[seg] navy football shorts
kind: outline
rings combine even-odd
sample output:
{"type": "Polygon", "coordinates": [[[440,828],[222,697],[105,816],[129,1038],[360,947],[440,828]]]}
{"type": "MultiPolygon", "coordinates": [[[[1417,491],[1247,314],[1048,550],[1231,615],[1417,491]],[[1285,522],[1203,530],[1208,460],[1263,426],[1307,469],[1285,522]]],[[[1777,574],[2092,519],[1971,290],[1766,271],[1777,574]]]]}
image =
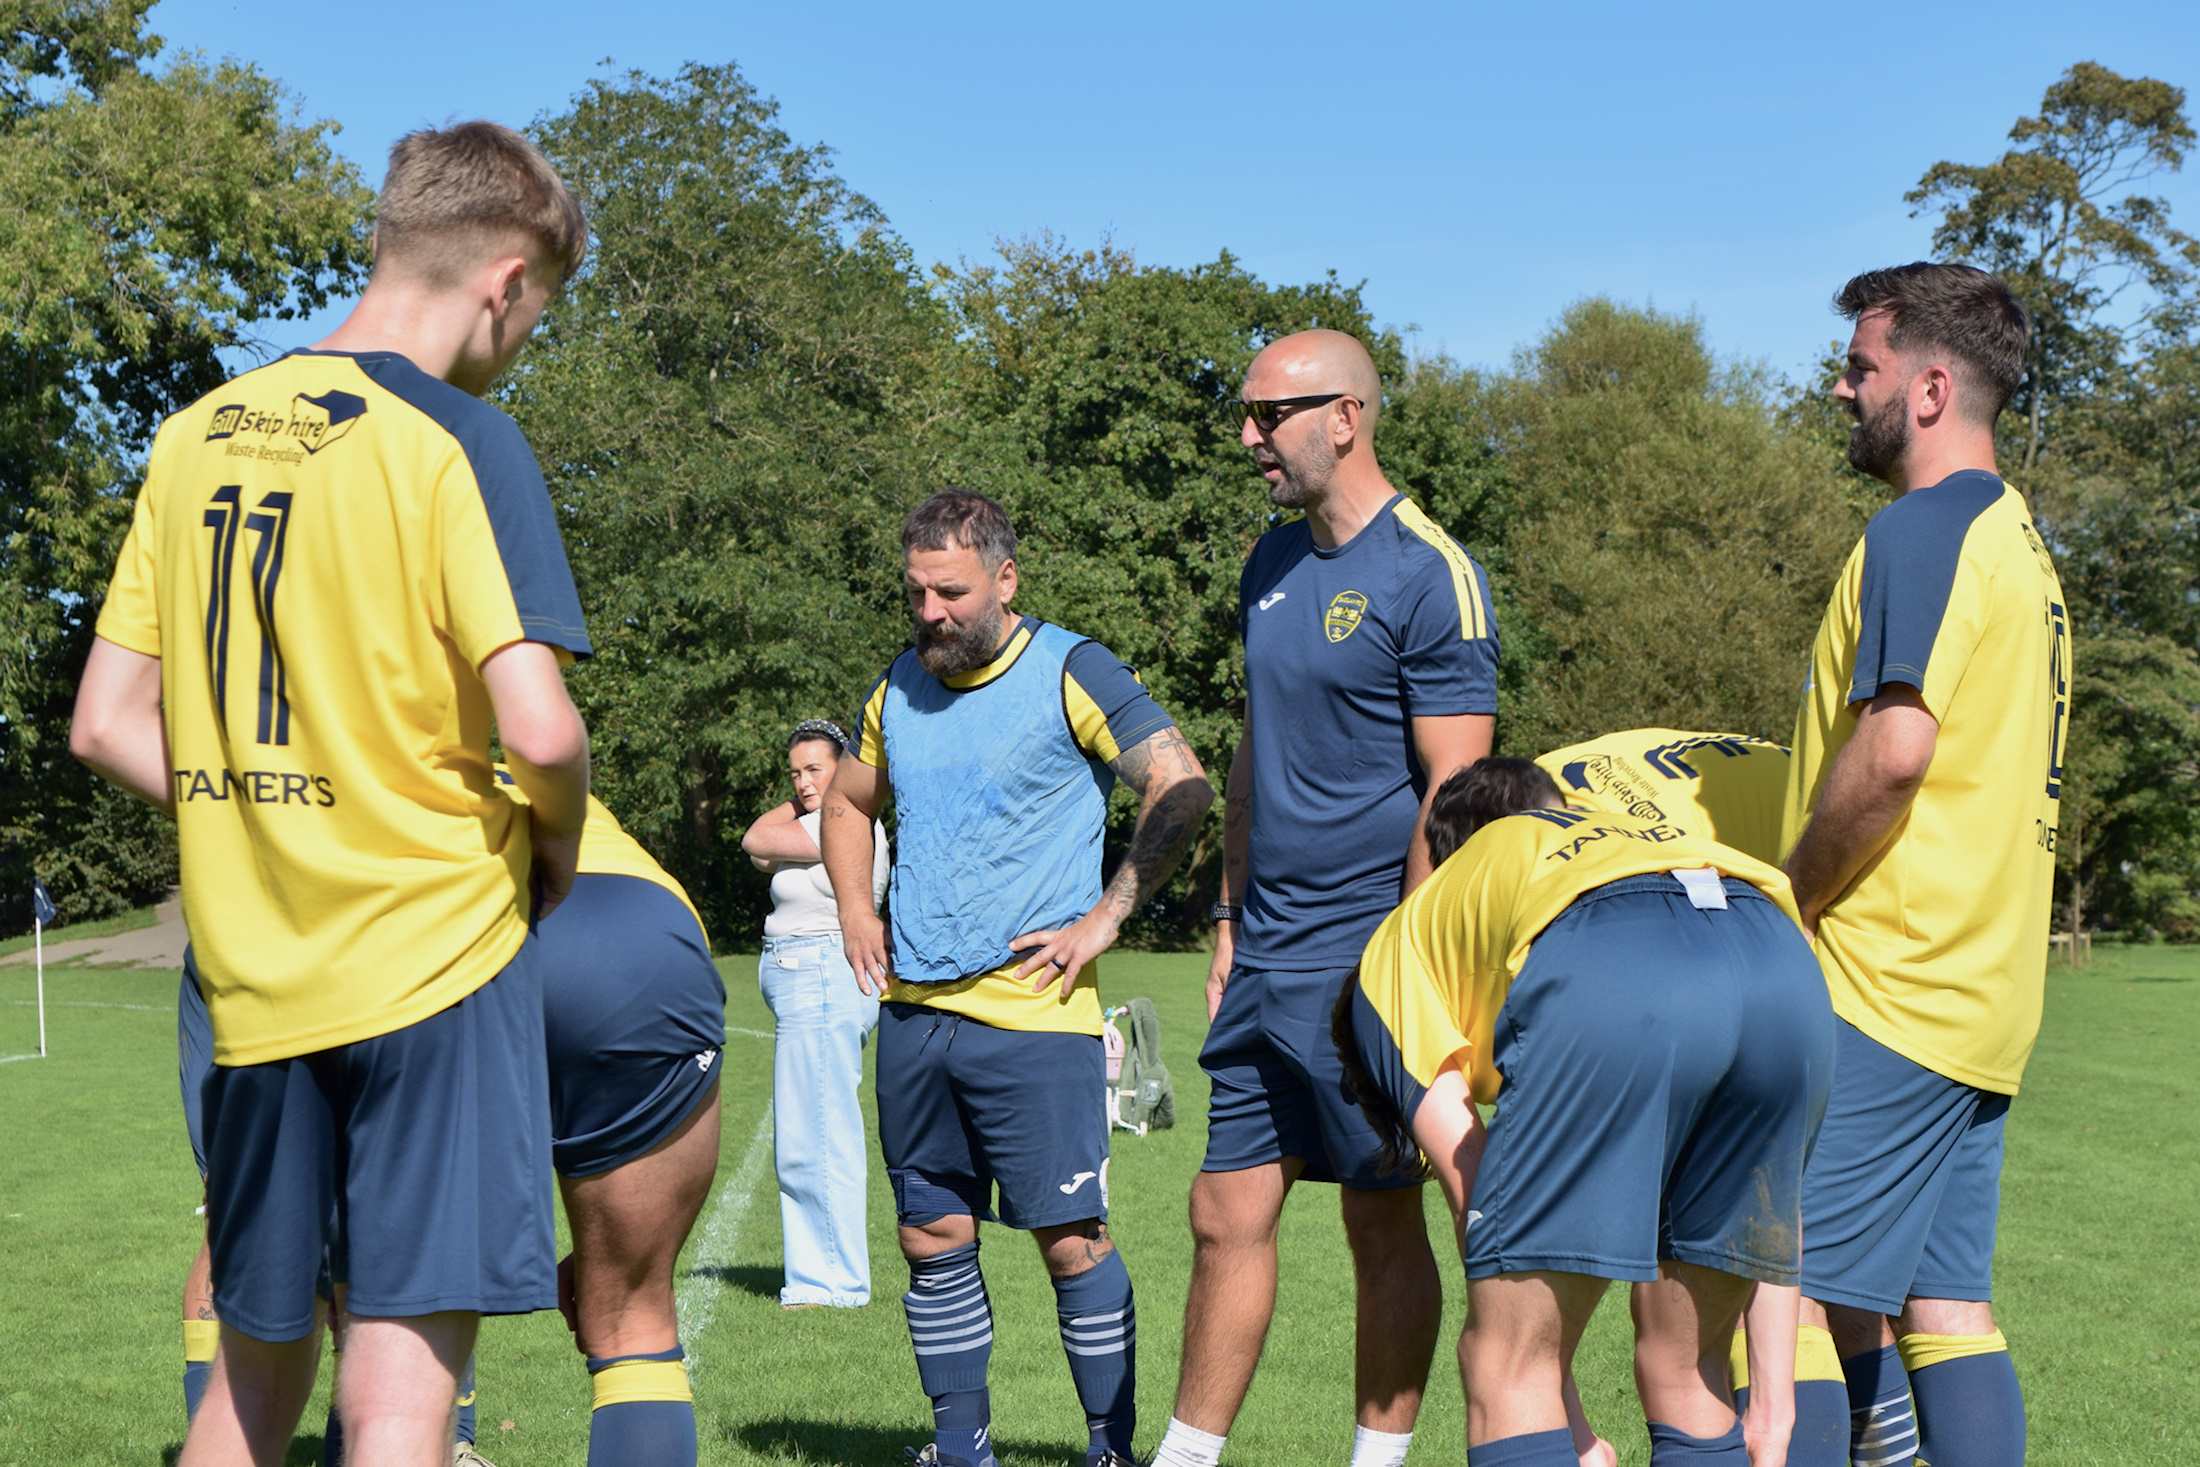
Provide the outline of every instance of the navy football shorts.
{"type": "Polygon", "coordinates": [[[555,1168],[564,1177],[585,1177],[609,1171],[656,1148],[706,1099],[717,1084],[725,1030],[725,992],[702,931],[690,909],[666,887],[636,876],[582,873],[567,898],[538,924],[538,964],[542,975],[555,1168]]]}
{"type": "Polygon", "coordinates": [[[1654,1280],[1661,1260],[1675,1260],[1777,1285],[1798,1282],[1801,1180],[1835,1067],[1834,1021],[1822,972],[1798,926],[1747,882],[1726,878],[1727,908],[1699,911],[1671,875],[1624,878],[1581,895],[1537,938],[1496,1019],[1492,1059],[1504,1081],[1473,1191],[1464,1262],[1468,1278],[1547,1270],[1634,1281],[1654,1280]]]}
{"type": "Polygon", "coordinates": [[[1025,1231],[1105,1217],[1108,1138],[1103,1045],[1096,1035],[1010,1030],[921,1005],[889,1001],[881,1006],[877,1038],[877,1100],[881,1145],[901,1223],[916,1224],[955,1212],[992,1220],[991,1195],[999,1189],[999,1222],[1025,1231]]]}
{"type": "Polygon", "coordinates": [[[2011,1097],[1974,1088],[1921,1066],[1839,1020],[1838,1066],[1823,1129],[1805,1177],[1803,1291],[1815,1300],[1893,1315],[1911,1298],[1991,1301],[2004,1126],[2011,1097]]]}
{"type": "Polygon", "coordinates": [[[1388,1190],[1418,1185],[1418,1178],[1379,1170],[1380,1141],[1349,1090],[1332,1033],[1332,1013],[1338,997],[1357,967],[1298,972],[1233,968],[1199,1059],[1211,1082],[1207,1147],[1202,1171],[1240,1171],[1295,1156],[1304,1162],[1303,1179],[1339,1183],[1360,1190],[1388,1190]]]}
{"type": "Polygon", "coordinates": [[[362,1317],[412,1317],[436,1312],[521,1313],[556,1307],[554,1210],[538,945],[531,937],[495,979],[440,1013],[387,1034],[295,1058],[248,1066],[213,1066],[203,1087],[209,1234],[217,1310],[224,1322],[266,1342],[301,1339],[311,1331],[324,1263],[349,1284],[348,1309],[362,1317]]]}
{"type": "Polygon", "coordinates": [[[204,1138],[203,1085],[213,1066],[213,1039],[210,1015],[198,984],[192,953],[187,944],[178,1002],[179,1082],[187,1134],[197,1168],[203,1181],[208,1172],[204,1138]]]}

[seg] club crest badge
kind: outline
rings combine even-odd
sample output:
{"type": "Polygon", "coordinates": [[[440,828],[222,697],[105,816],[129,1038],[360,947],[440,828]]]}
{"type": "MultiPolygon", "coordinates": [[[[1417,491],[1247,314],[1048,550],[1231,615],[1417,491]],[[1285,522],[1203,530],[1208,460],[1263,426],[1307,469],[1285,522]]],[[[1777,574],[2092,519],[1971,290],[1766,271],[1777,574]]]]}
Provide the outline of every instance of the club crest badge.
{"type": "Polygon", "coordinates": [[[1338,592],[1329,604],[1324,617],[1325,634],[1331,643],[1339,643],[1351,636],[1361,623],[1367,607],[1367,599],[1363,594],[1353,590],[1338,592]]]}

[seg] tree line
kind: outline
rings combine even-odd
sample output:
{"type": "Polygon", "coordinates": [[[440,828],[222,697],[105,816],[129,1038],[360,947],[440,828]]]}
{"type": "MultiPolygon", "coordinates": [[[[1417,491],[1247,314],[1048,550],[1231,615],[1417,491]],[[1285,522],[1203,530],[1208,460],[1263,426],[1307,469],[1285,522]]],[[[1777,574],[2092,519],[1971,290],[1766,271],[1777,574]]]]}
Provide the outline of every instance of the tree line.
{"type": "MultiPolygon", "coordinates": [[[[531,130],[588,208],[595,250],[499,393],[542,459],[598,652],[569,679],[593,733],[598,794],[687,886],[721,944],[755,932],[769,896],[737,844],[750,819],[785,796],[784,733],[804,716],[848,722],[908,633],[896,535],[905,510],[937,487],[963,484],[1000,498],[1023,534],[1021,608],[1100,639],[1137,668],[1212,770],[1226,769],[1243,707],[1234,597],[1243,555],[1275,518],[1223,407],[1265,341],[1320,324],[1366,340],[1387,383],[1377,451],[1390,477],[1489,567],[1503,641],[1499,749],[1524,754],[1611,729],[1654,724],[1788,737],[1810,638],[1841,562],[1886,491],[1844,464],[1848,418],[1824,395],[1839,349],[1804,383],[1710,353],[1699,321],[1588,296],[1497,370],[1412,352],[1337,275],[1292,286],[1262,282],[1228,254],[1195,268],[1150,267],[1111,243],[1083,250],[1050,236],[1004,243],[991,260],[924,266],[819,147],[798,145],[732,64],[598,79],[531,130]]],[[[0,649],[0,913],[23,926],[34,872],[72,920],[144,901],[175,877],[172,828],[101,786],[65,756],[67,708],[157,420],[215,384],[259,330],[360,287],[368,260],[373,198],[357,173],[252,67],[187,58],[155,73],[142,1],[18,3],[0,44],[0,478],[0,578],[13,634],[0,649]]],[[[2200,548],[2193,508],[2200,470],[2200,250],[2139,187],[2193,143],[2181,88],[2081,63],[2057,81],[1992,164],[1936,164],[1908,195],[1942,256],[2007,274],[2040,322],[2028,375],[2002,425],[2003,469],[2028,495],[2060,563],[2079,645],[2057,882],[2068,923],[2200,940],[2200,548]]],[[[1195,933],[1219,870],[1218,826],[1127,937],[1165,944],[1195,933]]]]}

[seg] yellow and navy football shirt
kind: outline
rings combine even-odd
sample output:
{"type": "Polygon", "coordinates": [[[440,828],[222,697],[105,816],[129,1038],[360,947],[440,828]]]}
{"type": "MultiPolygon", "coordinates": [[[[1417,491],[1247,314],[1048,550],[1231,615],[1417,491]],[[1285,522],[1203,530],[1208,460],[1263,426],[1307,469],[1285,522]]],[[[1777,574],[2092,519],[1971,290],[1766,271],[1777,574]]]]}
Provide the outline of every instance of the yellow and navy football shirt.
{"type": "Polygon", "coordinates": [[[222,1065],[262,1063],[388,1033],[445,1009],[495,976],[525,939],[530,840],[525,814],[497,788],[487,752],[493,711],[478,669],[493,652],[525,640],[584,655],[589,645],[552,506],[531,449],[506,415],[395,355],[297,352],[236,379],[163,423],[97,631],[102,638],[161,661],[187,917],[222,1065]]]}
{"type": "MultiPolygon", "coordinates": [[[[1086,965],[1065,1001],[1056,982],[1035,994],[1030,987],[1041,975],[1015,979],[1018,959],[950,982],[892,982],[886,1001],[925,1005],[1012,1030],[1101,1034],[1102,1020],[1097,994],[1097,963],[1086,965]]],[[[1175,725],[1133,672],[1101,644],[1086,639],[1067,651],[1060,678],[1060,715],[1076,748],[1088,758],[1109,765],[1126,750],[1175,725]]],[[[994,660],[983,668],[937,680],[955,694],[969,695],[1003,679],[1026,652],[1043,623],[1024,616],[994,660]]],[[[867,697],[858,726],[858,758],[891,777],[884,720],[892,668],[867,697]]],[[[919,880],[952,880],[958,873],[925,871],[914,875],[919,880]]],[[[895,883],[911,879],[903,864],[896,862],[895,883]]],[[[905,834],[903,856],[911,849],[905,834]]]]}
{"type": "Polygon", "coordinates": [[[1817,949],[1837,1014],[1880,1043],[1947,1078],[1994,1092],[2016,1092],[2040,1021],[2071,666],[2068,619],[2055,568],[2020,495],[1990,473],[1968,470],[1901,498],[1875,515],[1845,566],[1818,633],[1798,717],[1782,844],[1791,849],[1817,806],[1831,763],[1858,726],[1854,708],[1892,683],[1915,687],[1939,726],[1934,758],[1905,819],[1819,919],[1817,949]]]}
{"type": "Polygon", "coordinates": [[[1253,799],[1249,840],[1250,873],[1235,945],[1236,961],[1247,969],[1300,972],[1348,968],[1400,895],[1408,849],[1428,783],[1415,752],[1412,723],[1416,717],[1496,714],[1499,645],[1486,576],[1479,565],[1411,500],[1393,496],[1354,537],[1333,549],[1320,547],[1303,517],[1265,533],[1249,555],[1239,583],[1239,631],[1243,638],[1253,799]]]}
{"type": "Polygon", "coordinates": [[[1673,824],[1635,815],[1544,809],[1501,818],[1483,827],[1379,926],[1361,958],[1360,987],[1400,1054],[1406,1072],[1424,1089],[1456,1059],[1478,1102],[1495,1101],[1502,1082],[1493,1062],[1492,1029],[1512,982],[1525,964],[1534,941],[1578,896],[1629,876],[1708,867],[1751,884],[1793,917],[1797,914],[1786,878],[1779,868],[1673,824]]]}
{"type": "MultiPolygon", "coordinates": [[[[687,892],[621,824],[603,803],[592,794],[587,797],[585,819],[577,862],[578,873],[629,876],[652,882],[678,897],[696,919],[699,929],[704,925],[687,892]]],[[[504,764],[495,765],[496,778],[507,797],[523,807],[529,802],[504,764]]]]}
{"type": "Polygon", "coordinates": [[[1614,733],[1549,752],[1535,760],[1558,783],[1570,808],[1598,812],[1631,813],[1674,823],[1771,864],[1782,856],[1780,838],[1790,760],[1787,748],[1748,736],[1651,728],[1614,733]]]}

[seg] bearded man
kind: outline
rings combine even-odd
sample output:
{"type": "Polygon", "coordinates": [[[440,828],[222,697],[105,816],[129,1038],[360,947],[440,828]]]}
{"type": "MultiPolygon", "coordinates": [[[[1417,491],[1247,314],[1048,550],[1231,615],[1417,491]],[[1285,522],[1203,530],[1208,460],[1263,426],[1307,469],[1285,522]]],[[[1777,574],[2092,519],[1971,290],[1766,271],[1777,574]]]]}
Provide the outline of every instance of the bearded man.
{"type": "Polygon", "coordinates": [[[1062,1339],[1090,1433],[1087,1467],[1131,1467],[1136,1320],[1130,1279],[1105,1225],[1108,1130],[1096,963],[1125,920],[1171,876],[1213,800],[1212,787],[1182,735],[1129,668],[1096,642],[1008,609],[1018,587],[1015,532],[1000,505],[977,492],[943,491],[914,510],[901,531],[914,646],[897,657],[866,699],[855,758],[841,760],[821,809],[821,854],[837,898],[846,957],[864,991],[882,994],[876,1070],[881,1143],[912,1283],[904,1301],[921,1383],[933,1403],[935,1435],[918,1460],[953,1467],[993,1467],[987,1373],[993,1333],[975,1223],[996,1220],[1033,1234],[1055,1288],[1062,1339]],[[897,818],[890,935],[872,905],[873,822],[890,791],[897,818]],[[1103,886],[1102,845],[1109,791],[1119,777],[1141,797],[1126,857],[1103,886]]]}

